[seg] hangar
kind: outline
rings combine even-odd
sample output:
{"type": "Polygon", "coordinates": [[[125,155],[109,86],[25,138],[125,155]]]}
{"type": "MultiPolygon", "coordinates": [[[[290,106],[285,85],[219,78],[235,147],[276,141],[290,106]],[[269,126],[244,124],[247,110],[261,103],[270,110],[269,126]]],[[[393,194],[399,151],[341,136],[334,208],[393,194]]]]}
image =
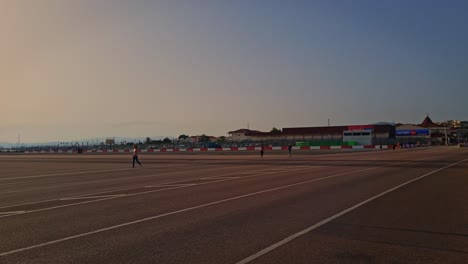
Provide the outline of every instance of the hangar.
{"type": "Polygon", "coordinates": [[[284,143],[287,142],[294,144],[301,142],[313,145],[342,145],[348,143],[352,144],[365,145],[393,144],[395,140],[395,127],[392,125],[352,125],[348,126],[338,126],[316,127],[300,127],[284,128],[280,131],[272,132],[265,132],[242,129],[229,132],[230,137],[228,139],[235,142],[276,142],[280,141],[284,143]]]}

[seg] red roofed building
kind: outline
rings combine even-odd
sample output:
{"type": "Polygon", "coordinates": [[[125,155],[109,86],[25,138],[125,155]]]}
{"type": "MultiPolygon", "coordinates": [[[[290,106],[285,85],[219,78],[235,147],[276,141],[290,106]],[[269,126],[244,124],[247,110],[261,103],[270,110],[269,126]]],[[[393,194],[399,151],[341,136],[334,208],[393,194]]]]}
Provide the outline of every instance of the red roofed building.
{"type": "Polygon", "coordinates": [[[447,128],[443,126],[437,124],[433,122],[429,116],[426,116],[422,123],[417,126],[422,127],[429,129],[430,133],[431,143],[435,144],[446,143],[447,128]]]}
{"type": "Polygon", "coordinates": [[[429,128],[436,128],[443,127],[433,122],[429,116],[426,116],[426,117],[421,124],[417,125],[420,127],[429,128]]]}
{"type": "Polygon", "coordinates": [[[230,142],[231,141],[241,141],[250,140],[251,138],[250,134],[251,135],[253,133],[263,133],[261,132],[256,130],[244,129],[239,129],[237,130],[228,132],[230,142]]]}

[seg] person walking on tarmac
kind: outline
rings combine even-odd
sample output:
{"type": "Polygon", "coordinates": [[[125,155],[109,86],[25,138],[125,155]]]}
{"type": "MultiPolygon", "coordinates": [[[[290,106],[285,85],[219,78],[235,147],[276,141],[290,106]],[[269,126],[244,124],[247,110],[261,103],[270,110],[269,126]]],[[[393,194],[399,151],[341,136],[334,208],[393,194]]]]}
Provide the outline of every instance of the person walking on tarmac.
{"type": "Polygon", "coordinates": [[[288,146],[289,157],[292,157],[292,146],[290,143],[288,146]]]}
{"type": "Polygon", "coordinates": [[[260,149],[260,154],[261,158],[263,158],[264,152],[264,146],[262,143],[260,149]]]}
{"type": "Polygon", "coordinates": [[[135,143],[135,145],[133,145],[133,158],[132,156],[133,164],[133,169],[135,166],[135,160],[140,166],[141,168],[142,166],[142,165],[139,160],[138,157],[138,147],[135,143]]]}

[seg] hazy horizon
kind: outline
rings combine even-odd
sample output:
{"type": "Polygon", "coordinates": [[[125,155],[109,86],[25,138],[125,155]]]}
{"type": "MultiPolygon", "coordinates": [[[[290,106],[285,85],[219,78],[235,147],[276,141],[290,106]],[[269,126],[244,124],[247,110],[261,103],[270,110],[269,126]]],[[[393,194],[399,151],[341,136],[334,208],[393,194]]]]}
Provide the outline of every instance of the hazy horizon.
{"type": "Polygon", "coordinates": [[[109,136],[144,137],[151,135],[174,136],[207,134],[217,136],[225,135],[228,131],[249,126],[253,129],[268,131],[273,127],[326,126],[329,117],[332,125],[363,124],[386,122],[420,123],[428,112],[433,121],[468,120],[468,36],[466,32],[468,3],[464,1],[312,1],[164,1],[73,1],[69,0],[17,1],[0,0],[0,90],[0,142],[16,142],[20,132],[22,142],[67,141],[109,136]]]}

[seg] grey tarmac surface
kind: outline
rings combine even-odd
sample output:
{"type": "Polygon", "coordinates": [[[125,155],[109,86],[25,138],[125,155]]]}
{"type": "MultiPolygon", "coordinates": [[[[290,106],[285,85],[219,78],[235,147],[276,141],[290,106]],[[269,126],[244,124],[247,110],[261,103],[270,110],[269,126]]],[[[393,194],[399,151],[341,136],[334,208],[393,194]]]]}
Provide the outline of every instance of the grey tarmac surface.
{"type": "Polygon", "coordinates": [[[291,158],[284,152],[266,156],[262,159],[255,153],[228,155],[207,155],[161,154],[141,155],[142,168],[130,168],[130,157],[123,155],[0,155],[0,263],[282,263],[468,263],[468,148],[438,147],[394,151],[302,153],[291,158]]]}

